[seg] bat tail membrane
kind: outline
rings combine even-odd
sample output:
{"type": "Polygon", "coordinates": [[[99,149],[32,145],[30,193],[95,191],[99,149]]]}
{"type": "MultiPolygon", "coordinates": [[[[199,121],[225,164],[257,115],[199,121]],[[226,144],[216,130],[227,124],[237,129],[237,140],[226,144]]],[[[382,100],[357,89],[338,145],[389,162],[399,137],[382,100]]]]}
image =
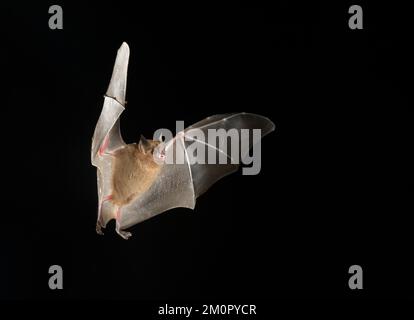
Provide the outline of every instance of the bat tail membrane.
{"type": "Polygon", "coordinates": [[[106,95],[113,98],[119,102],[123,106],[125,106],[125,102],[127,79],[127,74],[128,64],[130,52],[128,44],[125,41],[118,50],[116,59],[111,79],[106,95]]]}

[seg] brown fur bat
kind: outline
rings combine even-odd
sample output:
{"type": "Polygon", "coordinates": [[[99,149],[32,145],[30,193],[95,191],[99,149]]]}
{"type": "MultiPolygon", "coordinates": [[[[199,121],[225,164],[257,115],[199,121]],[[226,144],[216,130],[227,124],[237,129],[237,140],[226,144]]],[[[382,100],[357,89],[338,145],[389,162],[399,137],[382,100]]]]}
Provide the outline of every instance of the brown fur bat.
{"type": "MultiPolygon", "coordinates": [[[[247,113],[239,113],[211,116],[187,128],[165,143],[157,140],[147,140],[142,135],[138,143],[126,144],[121,137],[119,118],[125,107],[125,101],[129,48],[124,42],[118,51],[111,80],[105,97],[102,111],[96,126],[92,141],[91,156],[91,163],[97,167],[98,201],[98,214],[96,230],[100,235],[110,219],[116,219],[116,232],[127,240],[132,234],[125,229],[163,212],[176,207],[194,208],[196,199],[218,180],[238,169],[239,163],[235,161],[228,144],[221,141],[218,146],[199,138],[202,135],[207,135],[212,130],[225,130],[241,135],[240,144],[244,143],[251,146],[258,143],[263,136],[274,130],[274,125],[269,119],[259,115],[247,113]],[[230,161],[223,163],[196,161],[197,157],[187,150],[191,144],[207,149],[217,157],[222,156],[230,161]],[[243,135],[243,130],[261,129],[259,138],[255,140],[249,136],[243,135]],[[178,154],[183,154],[182,161],[178,161],[178,154]]],[[[242,158],[248,154],[248,150],[243,152],[237,149],[242,158]]]]}

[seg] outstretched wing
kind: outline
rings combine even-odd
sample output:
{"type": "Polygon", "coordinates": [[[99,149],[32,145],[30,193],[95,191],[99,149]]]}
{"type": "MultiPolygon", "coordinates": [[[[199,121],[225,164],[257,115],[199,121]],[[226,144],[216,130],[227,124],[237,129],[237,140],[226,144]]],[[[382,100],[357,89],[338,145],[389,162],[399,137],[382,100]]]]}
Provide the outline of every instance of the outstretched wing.
{"type": "Polygon", "coordinates": [[[110,83],[105,96],[102,110],[96,126],[92,140],[91,155],[91,161],[93,165],[97,167],[98,202],[99,201],[98,221],[100,225],[105,226],[107,221],[111,219],[111,213],[113,210],[108,203],[103,203],[103,197],[111,193],[110,184],[112,173],[111,158],[108,154],[125,145],[120,132],[120,122],[119,118],[125,107],[125,100],[127,76],[127,72],[129,57],[129,46],[124,42],[118,50],[116,59],[110,83]]]}
{"type": "Polygon", "coordinates": [[[180,137],[185,146],[186,150],[190,150],[190,145],[192,145],[191,150],[197,150],[205,148],[205,154],[201,156],[206,159],[205,163],[200,163],[200,154],[188,151],[187,156],[192,177],[195,195],[196,198],[205,192],[217,181],[227,175],[236,171],[241,160],[245,158],[249,150],[256,144],[266,135],[275,129],[273,122],[267,118],[260,115],[249,113],[234,113],[232,114],[214,115],[203,120],[191,126],[184,131],[184,135],[180,137]],[[253,129],[261,129],[260,137],[254,138],[250,131],[253,129]],[[209,139],[209,132],[220,132],[217,130],[222,130],[221,137],[212,135],[212,139],[209,139]],[[203,139],[197,137],[201,131],[203,139]],[[215,159],[215,163],[211,164],[211,159],[215,159]],[[245,135],[240,131],[247,130],[245,135]],[[248,148],[242,148],[241,145],[248,146],[248,148]],[[220,158],[225,160],[220,164],[220,158]],[[229,137],[230,141],[226,138],[229,137]]]}
{"type": "MultiPolygon", "coordinates": [[[[259,115],[244,113],[234,113],[236,114],[216,115],[203,120],[189,127],[180,133],[165,146],[165,161],[155,182],[144,194],[127,206],[123,207],[120,224],[123,229],[130,227],[142,221],[175,207],[184,207],[194,209],[196,198],[202,194],[218,180],[227,175],[237,170],[239,165],[234,152],[230,149],[235,145],[228,144],[222,139],[218,143],[210,144],[207,138],[210,129],[223,129],[226,133],[230,130],[239,135],[238,145],[249,143],[250,147],[259,142],[263,136],[274,130],[274,125],[269,119],[259,115]],[[225,157],[228,161],[224,164],[210,164],[207,159],[200,161],[200,154],[188,152],[190,148],[206,149],[204,156],[208,157],[208,152],[218,158],[225,157]],[[241,135],[241,129],[261,129],[261,135],[257,141],[250,135],[241,135]],[[204,135],[204,139],[200,139],[200,132],[204,135]]],[[[237,157],[242,159],[246,156],[239,147],[237,157]]]]}
{"type": "Polygon", "coordinates": [[[104,103],[102,111],[97,123],[92,140],[91,157],[91,161],[93,165],[97,166],[100,159],[100,153],[106,151],[110,152],[125,145],[120,132],[119,118],[125,107],[125,99],[127,76],[127,72],[129,57],[129,48],[125,41],[118,50],[116,59],[110,83],[104,99],[104,103]]]}

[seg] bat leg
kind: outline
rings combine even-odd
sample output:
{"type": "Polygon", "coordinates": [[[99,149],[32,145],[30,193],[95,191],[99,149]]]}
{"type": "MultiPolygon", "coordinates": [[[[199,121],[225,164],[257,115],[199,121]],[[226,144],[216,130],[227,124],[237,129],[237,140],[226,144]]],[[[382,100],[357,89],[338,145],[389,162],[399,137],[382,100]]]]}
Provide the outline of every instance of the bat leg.
{"type": "Polygon", "coordinates": [[[98,212],[98,217],[96,225],[96,230],[97,234],[102,235],[104,234],[102,230],[102,228],[106,228],[105,227],[103,223],[102,218],[101,212],[102,214],[102,209],[103,203],[107,201],[112,200],[112,195],[109,195],[105,197],[104,198],[99,205],[98,212]]]}
{"type": "Polygon", "coordinates": [[[125,231],[121,230],[120,222],[121,208],[122,207],[118,207],[116,213],[116,231],[120,236],[126,240],[128,240],[132,235],[132,233],[125,231]]]}
{"type": "Polygon", "coordinates": [[[128,240],[132,235],[132,233],[130,232],[125,231],[121,230],[118,221],[116,224],[116,231],[123,239],[128,240]]]}

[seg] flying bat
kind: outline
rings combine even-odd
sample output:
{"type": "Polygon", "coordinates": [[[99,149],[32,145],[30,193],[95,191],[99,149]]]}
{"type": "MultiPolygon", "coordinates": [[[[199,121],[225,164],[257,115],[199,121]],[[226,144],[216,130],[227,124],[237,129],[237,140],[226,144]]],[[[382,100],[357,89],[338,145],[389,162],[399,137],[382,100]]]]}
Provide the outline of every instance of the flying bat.
{"type": "MultiPolygon", "coordinates": [[[[126,144],[122,138],[120,130],[120,116],[126,105],[125,101],[129,55],[129,46],[124,42],[118,50],[109,86],[105,95],[103,107],[92,138],[91,157],[92,166],[97,167],[98,211],[96,230],[98,234],[103,234],[102,230],[110,220],[116,219],[116,232],[126,240],[132,235],[126,229],[140,222],[173,208],[180,207],[194,209],[197,198],[219,179],[237,170],[240,162],[235,161],[230,145],[225,143],[215,145],[198,137],[203,133],[207,136],[211,130],[227,130],[240,135],[240,145],[254,146],[263,136],[274,130],[275,126],[267,117],[249,113],[237,113],[211,116],[181,131],[173,138],[165,142],[160,139],[148,140],[142,136],[138,143],[126,144]],[[198,156],[187,150],[191,144],[208,149],[208,153],[229,159],[227,163],[206,161],[197,161],[198,156]],[[259,139],[254,140],[251,136],[243,135],[243,130],[261,129],[259,139]]],[[[236,149],[241,158],[245,157],[249,151],[236,149]]]]}

